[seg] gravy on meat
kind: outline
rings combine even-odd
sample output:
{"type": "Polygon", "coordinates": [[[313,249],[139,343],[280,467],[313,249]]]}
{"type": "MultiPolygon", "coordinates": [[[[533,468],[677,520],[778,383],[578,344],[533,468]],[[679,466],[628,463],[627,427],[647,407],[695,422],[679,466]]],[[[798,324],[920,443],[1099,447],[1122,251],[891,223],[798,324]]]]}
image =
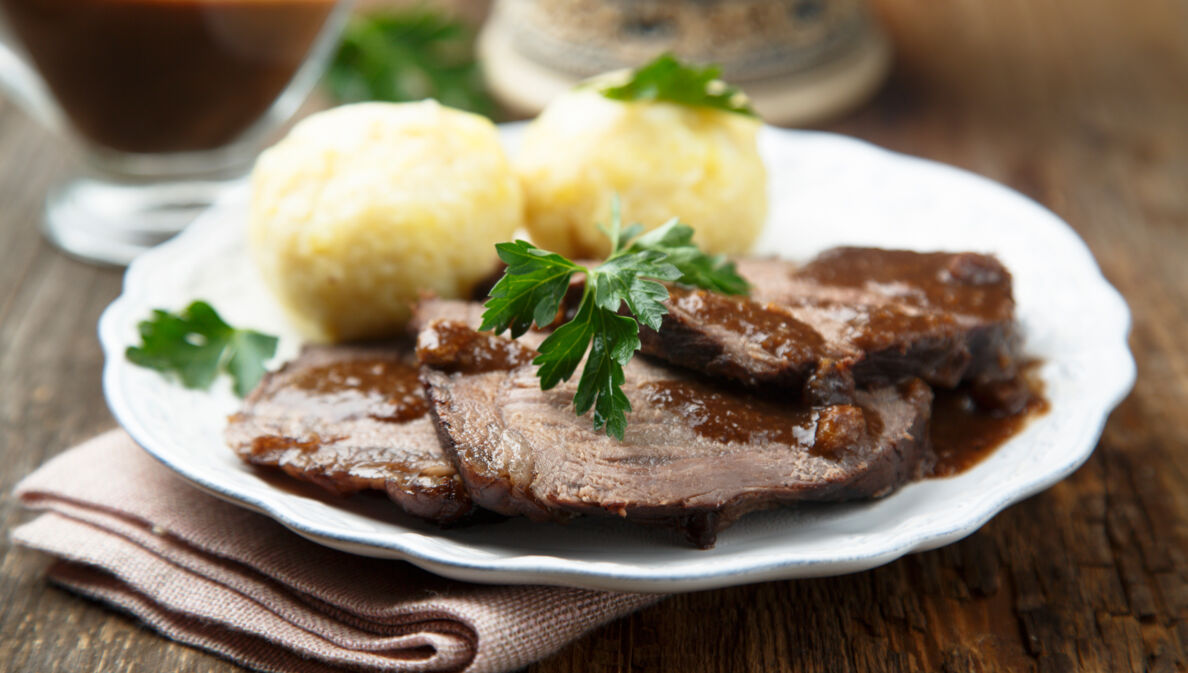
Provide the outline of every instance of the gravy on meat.
{"type": "Polygon", "coordinates": [[[1031,419],[1048,412],[1049,404],[1042,391],[1042,384],[1033,374],[1036,363],[1032,362],[1023,368],[1018,378],[1019,399],[1005,410],[987,409],[979,405],[973,388],[967,385],[951,390],[935,389],[930,432],[933,449],[937,457],[937,461],[929,477],[947,477],[966,471],[985,459],[993,450],[1020,432],[1031,419]]]}
{"type": "Polygon", "coordinates": [[[362,358],[335,362],[303,370],[293,376],[288,387],[277,393],[296,407],[315,407],[322,415],[344,417],[369,416],[374,419],[392,422],[403,422],[422,417],[428,410],[428,404],[417,376],[417,367],[409,363],[389,358],[362,358]]]}
{"type": "Polygon", "coordinates": [[[548,330],[532,330],[517,340],[477,331],[483,310],[479,303],[426,298],[415,310],[417,370],[400,354],[351,353],[350,345],[311,352],[270,377],[248,400],[248,412],[233,423],[240,438],[253,436],[273,451],[242,451],[240,456],[343,489],[384,488],[408,510],[435,521],[451,520],[469,511],[471,501],[499,514],[562,521],[581,515],[612,516],[680,529],[695,546],[712,546],[719,531],[747,512],[783,505],[880,498],[912,480],[953,476],[971,468],[1049,408],[1035,369],[1020,353],[1009,274],[994,257],[969,253],[923,253],[848,248],[829,251],[799,270],[777,260],[740,260],[740,268],[761,268],[765,275],[749,276],[756,298],[730,297],[672,286],[665,329],[641,332],[644,354],[624,364],[622,392],[632,404],[631,422],[622,441],[590,430],[591,417],[574,415],[573,400],[579,377],[542,391],[533,361],[548,330]],[[365,474],[388,443],[402,448],[383,459],[383,475],[365,474]],[[401,474],[411,465],[421,480],[411,485],[401,474]],[[447,496],[458,504],[443,510],[434,503],[447,496]],[[301,440],[275,447],[277,435],[301,440]],[[276,433],[276,428],[294,428],[303,433],[276,433]]]}

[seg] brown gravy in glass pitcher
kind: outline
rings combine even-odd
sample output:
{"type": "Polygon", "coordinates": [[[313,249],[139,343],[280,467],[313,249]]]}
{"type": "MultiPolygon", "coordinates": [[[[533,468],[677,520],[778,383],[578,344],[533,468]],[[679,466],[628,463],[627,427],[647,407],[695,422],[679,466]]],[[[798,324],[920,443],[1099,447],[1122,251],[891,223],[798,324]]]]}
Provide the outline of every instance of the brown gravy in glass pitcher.
{"type": "Polygon", "coordinates": [[[228,144],[258,120],[279,96],[305,58],[335,4],[335,0],[0,0],[5,16],[70,121],[82,135],[98,145],[123,152],[152,153],[206,150],[228,144]]]}

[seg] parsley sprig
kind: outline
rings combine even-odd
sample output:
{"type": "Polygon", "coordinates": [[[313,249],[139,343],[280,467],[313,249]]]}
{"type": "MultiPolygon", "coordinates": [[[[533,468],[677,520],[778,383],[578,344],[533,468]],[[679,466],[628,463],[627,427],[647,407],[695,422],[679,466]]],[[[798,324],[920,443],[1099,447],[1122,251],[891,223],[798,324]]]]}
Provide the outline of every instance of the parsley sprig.
{"type": "Polygon", "coordinates": [[[203,301],[195,301],[180,313],[171,313],[160,309],[154,310],[151,319],[138,323],[142,344],[126,348],[126,357],[135,364],[175,376],[188,388],[207,389],[222,370],[233,378],[235,394],[242,397],[253,389],[265,372],[264,363],[275,354],[277,337],[250,330],[235,328],[226,323],[210,305],[203,301]]]}
{"type": "Polygon", "coordinates": [[[713,66],[701,68],[681,63],[671,53],[664,53],[649,63],[633,71],[629,80],[620,85],[604,87],[600,92],[607,98],[624,101],[662,101],[697,107],[707,107],[752,117],[757,117],[745,94],[720,80],[720,68],[713,66]]]}
{"type": "Polygon", "coordinates": [[[592,269],[521,240],[496,245],[497,254],[507,265],[504,275],[490,291],[480,330],[509,331],[516,338],[535,325],[542,328],[554,323],[573,275],[583,273],[586,279],[581,299],[573,318],[556,329],[538,346],[539,356],[534,359],[542,390],[549,390],[572,376],[585,356],[586,360],[574,398],[575,413],[582,415],[593,409],[593,427],[621,440],[624,435],[631,404],[623,392],[624,367],[640,347],[639,323],[658,331],[666,312],[667,289],[660,281],[677,282],[729,294],[745,294],[750,288],[723,255],[709,256],[692,243],[693,229],[675,218],[647,234],[639,223],[622,228],[617,199],[612,205],[610,227],[600,227],[612,242],[612,254],[592,269]],[[624,303],[630,315],[619,314],[624,303]]]}
{"type": "Polygon", "coordinates": [[[490,116],[495,113],[495,106],[486,89],[473,52],[474,32],[462,21],[427,7],[413,7],[405,9],[391,9],[353,15],[344,30],[338,49],[327,71],[325,81],[333,97],[340,103],[373,100],[398,102],[434,98],[446,105],[490,116]]]}

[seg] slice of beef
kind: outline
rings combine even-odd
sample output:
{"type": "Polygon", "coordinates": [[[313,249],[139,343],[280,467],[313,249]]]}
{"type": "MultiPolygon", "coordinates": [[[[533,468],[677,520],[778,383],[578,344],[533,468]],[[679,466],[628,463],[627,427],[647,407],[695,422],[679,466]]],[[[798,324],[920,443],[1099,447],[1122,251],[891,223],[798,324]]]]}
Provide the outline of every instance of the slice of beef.
{"type": "Polygon", "coordinates": [[[773,259],[739,259],[738,271],[752,283],[751,297],[734,297],[676,287],[670,288],[669,311],[659,332],[642,329],[643,351],[682,366],[735,380],[750,386],[772,385],[805,389],[810,399],[821,402],[848,400],[854,387],[885,385],[916,377],[946,388],[968,380],[992,384],[1014,376],[1018,341],[1013,315],[1010,274],[995,258],[971,253],[926,253],[865,248],[840,248],[827,251],[804,267],[773,259]]]}
{"type": "Polygon", "coordinates": [[[496,512],[558,521],[583,514],[618,516],[636,522],[678,527],[698,546],[711,547],[718,531],[746,512],[794,502],[848,500],[882,496],[926,472],[933,459],[927,430],[932,394],[921,381],[854,393],[854,404],[813,407],[710,384],[685,371],[637,356],[626,366],[624,390],[633,407],[623,442],[592,431],[590,417],[576,417],[572,403],[576,380],[543,392],[530,360],[536,352],[519,342],[478,332],[459,322],[433,321],[421,333],[418,343],[421,373],[442,438],[475,502],[496,512]]]}
{"type": "Polygon", "coordinates": [[[473,508],[459,476],[441,447],[412,356],[411,344],[404,345],[307,347],[299,357],[266,376],[245,401],[243,409],[230,418],[225,438],[238,455],[249,463],[281,469],[288,474],[340,494],[379,489],[410,514],[439,523],[455,522],[473,508]]]}
{"type": "Polygon", "coordinates": [[[942,313],[951,318],[961,327],[969,359],[965,368],[937,377],[936,383],[950,388],[961,380],[1003,380],[1013,377],[1018,367],[1020,339],[1014,317],[1012,279],[1008,270],[994,256],[968,252],[922,252],[852,247],[841,247],[826,251],[800,269],[773,274],[769,263],[746,262],[749,271],[760,277],[755,294],[756,300],[794,307],[819,304],[836,306],[856,300],[851,291],[861,291],[873,296],[868,300],[870,305],[893,306],[898,312],[918,315],[942,313]]]}

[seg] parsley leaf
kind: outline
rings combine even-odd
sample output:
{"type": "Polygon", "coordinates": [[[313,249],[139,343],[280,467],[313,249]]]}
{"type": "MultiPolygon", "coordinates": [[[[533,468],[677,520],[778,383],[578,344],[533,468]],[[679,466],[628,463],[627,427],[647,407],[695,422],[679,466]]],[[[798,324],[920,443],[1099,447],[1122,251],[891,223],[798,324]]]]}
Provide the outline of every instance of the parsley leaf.
{"type": "Polygon", "coordinates": [[[601,92],[605,97],[622,101],[661,101],[696,107],[705,107],[753,117],[758,117],[746,96],[739,90],[726,84],[719,79],[721,69],[713,65],[701,68],[681,63],[670,53],[664,53],[649,63],[633,71],[629,80],[622,84],[602,88],[601,92]]]}
{"type": "Polygon", "coordinates": [[[180,313],[171,313],[160,309],[154,310],[151,319],[138,324],[142,344],[125,349],[126,358],[135,364],[175,376],[188,388],[207,389],[221,370],[233,377],[235,393],[242,397],[253,389],[265,372],[264,363],[275,354],[278,338],[254,331],[234,328],[227,324],[207,302],[195,301],[180,313]]]}
{"type": "Polygon", "coordinates": [[[499,333],[510,328],[513,337],[521,336],[530,328],[533,322],[542,327],[551,323],[556,317],[572,276],[576,273],[587,269],[559,255],[544,251],[523,240],[496,245],[497,254],[507,266],[505,274],[491,290],[480,329],[499,333]]]}
{"type": "Polygon", "coordinates": [[[595,431],[605,429],[608,434],[622,441],[626,428],[626,413],[631,411],[631,405],[621,387],[625,380],[623,368],[639,348],[638,325],[634,319],[604,310],[593,312],[595,323],[591,350],[577,388],[574,399],[575,412],[581,416],[594,407],[593,422],[595,431]]]}
{"type": "Polygon", "coordinates": [[[716,291],[737,294],[747,293],[749,287],[724,257],[706,255],[692,243],[693,229],[674,220],[643,236],[641,224],[622,228],[618,199],[614,199],[610,226],[601,227],[612,243],[613,253],[600,265],[590,269],[521,240],[495,246],[501,259],[508,265],[504,275],[490,292],[480,329],[500,333],[509,329],[515,338],[533,326],[544,327],[554,322],[574,274],[585,274],[583,294],[574,317],[553,331],[538,347],[539,355],[533,360],[542,389],[547,390],[570,378],[586,358],[573,401],[578,416],[593,410],[593,427],[622,440],[631,406],[622,389],[625,366],[640,347],[639,324],[660,330],[669,293],[661,281],[676,281],[716,291]],[[624,304],[631,315],[619,315],[624,304]]]}
{"type": "Polygon", "coordinates": [[[677,268],[681,274],[677,281],[683,284],[728,294],[748,294],[750,286],[737,272],[734,264],[723,255],[707,255],[692,242],[694,232],[693,228],[680,222],[676,217],[658,228],[641,236],[632,243],[627,252],[653,251],[665,254],[665,261],[677,268]]]}
{"type": "Polygon", "coordinates": [[[586,297],[584,297],[574,318],[559,327],[543,341],[538,350],[541,354],[532,362],[539,366],[537,374],[541,381],[541,390],[549,390],[561,382],[570,378],[587,351],[596,329],[596,314],[600,319],[602,310],[586,297]]]}
{"type": "Polygon", "coordinates": [[[666,255],[661,252],[647,250],[612,257],[598,267],[593,279],[595,287],[594,298],[598,306],[615,313],[624,301],[636,318],[652,329],[658,330],[663,316],[667,311],[662,302],[668,298],[668,293],[664,286],[650,278],[665,281],[672,281],[682,277],[679,269],[666,261],[666,255]]]}
{"type": "Polygon", "coordinates": [[[332,96],[340,103],[373,100],[399,102],[434,98],[446,105],[490,116],[495,112],[495,105],[486,90],[473,53],[473,32],[462,22],[442,13],[421,7],[398,10],[388,10],[352,17],[345,28],[336,54],[328,69],[325,81],[332,96]]]}

